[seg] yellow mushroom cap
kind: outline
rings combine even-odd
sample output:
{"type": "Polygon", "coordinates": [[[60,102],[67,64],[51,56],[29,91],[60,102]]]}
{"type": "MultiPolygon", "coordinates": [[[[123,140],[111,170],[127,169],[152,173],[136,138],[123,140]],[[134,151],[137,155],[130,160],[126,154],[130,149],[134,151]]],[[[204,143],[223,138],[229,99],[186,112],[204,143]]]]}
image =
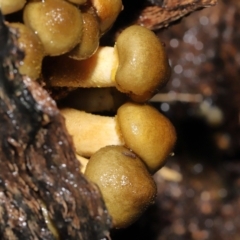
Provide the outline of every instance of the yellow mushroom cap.
{"type": "Polygon", "coordinates": [[[16,12],[22,9],[24,6],[26,2],[26,0],[1,0],[0,3],[0,8],[3,15],[4,15],[16,12]]]}
{"type": "Polygon", "coordinates": [[[122,1],[120,0],[90,0],[92,4],[95,9],[98,16],[100,20],[100,29],[102,33],[104,33],[108,30],[109,30],[111,26],[112,26],[121,10],[122,10],[122,1]]]}
{"type": "Polygon", "coordinates": [[[151,98],[155,92],[165,85],[170,76],[170,68],[164,47],[156,35],[151,31],[143,27],[136,25],[126,28],[119,36],[115,46],[119,61],[119,65],[116,69],[116,77],[115,75],[116,86],[119,90],[128,94],[134,101],[143,102],[151,98]]]}
{"type": "Polygon", "coordinates": [[[72,4],[62,0],[46,0],[44,1],[36,1],[27,3],[24,9],[23,15],[24,23],[34,31],[39,37],[42,42],[45,49],[46,54],[54,56],[63,54],[69,51],[79,43],[81,39],[82,31],[82,18],[80,10],[72,4]]]}
{"type": "Polygon", "coordinates": [[[122,146],[108,146],[101,149],[92,156],[89,161],[86,168],[85,174],[87,178],[95,183],[99,186],[108,210],[113,219],[113,224],[115,228],[123,228],[128,226],[134,222],[150,204],[152,204],[155,198],[157,190],[153,179],[147,170],[144,164],[134,153],[122,146]]]}
{"type": "Polygon", "coordinates": [[[19,67],[20,73],[28,76],[33,79],[37,79],[40,75],[41,72],[42,60],[44,56],[44,48],[40,40],[32,30],[23,24],[21,23],[9,23],[8,25],[13,28],[17,28],[19,32],[19,36],[18,41],[20,49],[22,49],[25,53],[24,59],[23,60],[23,64],[19,67]]]}
{"type": "Polygon", "coordinates": [[[96,17],[92,13],[84,12],[83,14],[82,12],[83,23],[82,36],[81,41],[69,54],[69,56],[75,59],[79,60],[86,59],[90,57],[95,53],[98,48],[99,44],[100,32],[99,27],[99,23],[96,17]]]}
{"type": "Polygon", "coordinates": [[[169,120],[154,108],[146,104],[143,105],[129,102],[124,104],[118,109],[117,114],[117,121],[126,146],[134,152],[144,161],[148,168],[151,173],[154,173],[164,165],[166,157],[170,154],[172,150],[176,140],[176,136],[175,129],[169,120]]]}

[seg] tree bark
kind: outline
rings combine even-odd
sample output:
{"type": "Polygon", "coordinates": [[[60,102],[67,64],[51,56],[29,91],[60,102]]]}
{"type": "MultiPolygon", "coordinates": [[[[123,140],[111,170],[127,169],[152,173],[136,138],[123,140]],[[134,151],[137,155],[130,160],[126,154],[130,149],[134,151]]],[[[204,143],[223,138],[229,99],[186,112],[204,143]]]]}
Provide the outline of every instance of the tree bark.
{"type": "Polygon", "coordinates": [[[55,238],[53,234],[49,229],[43,216],[42,204],[46,205],[50,217],[59,234],[59,239],[76,239],[87,240],[102,239],[107,235],[111,225],[111,221],[100,193],[97,187],[86,180],[79,170],[79,164],[75,156],[72,140],[67,133],[63,119],[53,101],[40,85],[19,73],[18,67],[24,55],[17,46],[18,33],[4,25],[1,20],[0,28],[0,143],[0,239],[42,239],[46,240],[55,238]]]}
{"type": "Polygon", "coordinates": [[[156,5],[151,6],[147,6],[143,11],[141,11],[140,15],[136,23],[144,26],[152,30],[156,30],[161,28],[166,27],[173,22],[197,10],[215,5],[217,2],[217,0],[166,0],[160,1],[156,0],[152,0],[151,2],[156,5]]]}

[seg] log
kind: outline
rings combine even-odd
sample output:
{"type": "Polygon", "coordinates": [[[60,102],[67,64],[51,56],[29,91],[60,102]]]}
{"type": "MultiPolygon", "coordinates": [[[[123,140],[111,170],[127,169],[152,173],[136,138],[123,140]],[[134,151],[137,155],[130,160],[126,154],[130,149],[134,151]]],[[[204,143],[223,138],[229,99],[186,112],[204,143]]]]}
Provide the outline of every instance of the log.
{"type": "Polygon", "coordinates": [[[58,230],[59,239],[69,239],[89,240],[102,239],[107,236],[111,225],[111,220],[97,186],[87,181],[80,172],[78,162],[75,156],[72,140],[66,130],[63,117],[59,113],[55,103],[48,94],[38,83],[19,73],[18,68],[25,54],[19,50],[17,41],[18,35],[17,31],[6,26],[2,20],[2,16],[0,15],[0,130],[0,235],[0,239],[22,239],[56,239],[54,235],[49,229],[46,223],[43,212],[43,204],[47,208],[49,216],[54,226],[58,230]]]}

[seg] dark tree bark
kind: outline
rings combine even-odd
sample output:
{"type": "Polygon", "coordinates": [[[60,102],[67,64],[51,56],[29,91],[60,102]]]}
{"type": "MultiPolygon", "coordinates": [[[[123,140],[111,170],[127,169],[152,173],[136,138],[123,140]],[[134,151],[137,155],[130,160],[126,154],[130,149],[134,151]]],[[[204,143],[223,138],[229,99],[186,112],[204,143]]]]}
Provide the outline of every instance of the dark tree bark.
{"type": "Polygon", "coordinates": [[[67,133],[63,120],[54,102],[44,90],[37,83],[18,73],[18,67],[23,57],[23,53],[17,48],[17,32],[12,29],[8,29],[1,20],[0,27],[0,239],[54,239],[53,235],[46,225],[41,206],[42,202],[46,205],[49,215],[57,230],[61,239],[77,239],[88,240],[103,239],[108,233],[112,221],[109,216],[97,187],[86,180],[79,170],[79,164],[75,156],[72,140],[67,133]]]}
{"type": "Polygon", "coordinates": [[[163,1],[155,0],[148,0],[151,2],[156,5],[146,7],[140,14],[139,19],[138,17],[137,23],[146,27],[150,29],[155,30],[165,27],[166,27],[173,22],[195,11],[203,8],[212,6],[216,4],[218,0],[161,0],[163,1]]]}

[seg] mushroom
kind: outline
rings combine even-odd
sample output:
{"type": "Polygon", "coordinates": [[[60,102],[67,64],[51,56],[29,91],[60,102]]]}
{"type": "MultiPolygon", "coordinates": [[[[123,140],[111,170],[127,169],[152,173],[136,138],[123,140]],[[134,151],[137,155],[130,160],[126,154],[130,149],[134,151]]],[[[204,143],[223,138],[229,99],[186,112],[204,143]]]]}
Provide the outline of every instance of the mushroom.
{"type": "Polygon", "coordinates": [[[144,105],[135,103],[127,102],[119,108],[115,117],[111,117],[96,115],[73,109],[67,108],[61,110],[62,115],[65,117],[67,130],[72,136],[76,151],[79,155],[89,157],[101,148],[108,145],[124,145],[138,155],[145,163],[150,172],[153,174],[163,166],[167,157],[171,152],[176,140],[176,135],[174,127],[169,120],[155,109],[149,105],[145,104],[144,105]]]}
{"type": "Polygon", "coordinates": [[[42,60],[44,56],[44,49],[42,44],[40,40],[37,36],[32,30],[21,23],[8,23],[9,27],[18,29],[19,35],[18,41],[20,49],[24,51],[25,55],[22,64],[19,68],[20,73],[24,75],[26,75],[33,79],[37,79],[40,75],[41,72],[42,60]]]}
{"type": "Polygon", "coordinates": [[[100,27],[101,33],[106,33],[104,32],[108,31],[115,21],[117,17],[123,8],[121,0],[90,0],[91,3],[95,9],[100,21],[100,27]]]}
{"type": "Polygon", "coordinates": [[[26,0],[1,0],[0,3],[0,8],[3,15],[4,15],[16,12],[22,9],[24,6],[26,2],[26,0]]]}
{"type": "Polygon", "coordinates": [[[44,65],[45,80],[50,86],[59,87],[110,87],[115,86],[118,90],[127,94],[135,101],[142,102],[146,101],[152,97],[167,81],[170,75],[170,69],[165,50],[162,44],[152,31],[140,26],[135,25],[127,28],[120,34],[114,47],[102,47],[89,59],[81,61],[70,59],[66,56],[61,56],[54,58],[49,58],[44,65]]]}
{"type": "Polygon", "coordinates": [[[23,15],[24,23],[36,33],[39,37],[43,44],[46,54],[54,56],[62,54],[68,52],[80,42],[82,34],[82,18],[80,10],[74,5],[62,0],[48,0],[46,1],[35,1],[27,3],[24,9],[23,15]]]}
{"type": "Polygon", "coordinates": [[[155,182],[147,170],[144,164],[133,152],[122,146],[106,146],[94,154],[89,161],[86,168],[85,175],[89,180],[97,184],[103,196],[104,201],[109,212],[113,219],[113,226],[116,228],[125,228],[134,222],[146,209],[149,205],[153,204],[157,191],[155,182]]]}
{"type": "Polygon", "coordinates": [[[91,13],[87,12],[83,12],[82,15],[83,23],[82,36],[81,41],[74,49],[70,51],[69,56],[74,59],[79,60],[86,59],[92,56],[96,51],[98,49],[99,43],[100,34],[99,23],[96,17],[91,13]]]}

